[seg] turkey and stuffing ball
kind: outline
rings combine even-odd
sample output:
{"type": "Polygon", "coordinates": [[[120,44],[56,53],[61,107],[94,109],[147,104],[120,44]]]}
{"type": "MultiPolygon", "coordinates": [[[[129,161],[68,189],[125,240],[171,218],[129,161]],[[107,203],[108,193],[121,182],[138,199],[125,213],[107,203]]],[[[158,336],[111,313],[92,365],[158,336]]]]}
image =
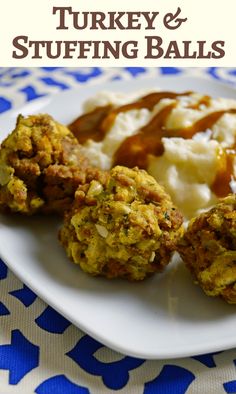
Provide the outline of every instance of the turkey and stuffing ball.
{"type": "Polygon", "coordinates": [[[210,296],[222,296],[228,303],[236,304],[236,195],[232,194],[221,200],[217,205],[207,212],[201,214],[190,221],[188,228],[178,247],[181,256],[186,265],[190,270],[195,278],[197,283],[201,286],[205,293],[210,296]]]}
{"type": "Polygon", "coordinates": [[[182,215],[173,205],[169,196],[159,184],[145,171],[137,168],[131,169],[117,165],[109,172],[101,172],[99,177],[87,184],[79,187],[75,194],[75,200],[71,210],[65,214],[64,224],[59,233],[59,239],[71,259],[80,266],[83,271],[95,276],[100,275],[109,278],[121,277],[130,280],[141,280],[157,271],[161,271],[169,262],[177,241],[183,232],[182,221],[182,215]]]}
{"type": "Polygon", "coordinates": [[[2,142],[0,150],[0,211],[5,212],[13,211],[29,215],[39,211],[46,213],[56,212],[60,213],[69,207],[73,199],[74,193],[80,183],[84,183],[86,178],[86,169],[88,165],[88,161],[82,156],[80,146],[75,138],[67,128],[53,120],[49,115],[34,115],[26,117],[18,116],[15,130],[2,142]]]}

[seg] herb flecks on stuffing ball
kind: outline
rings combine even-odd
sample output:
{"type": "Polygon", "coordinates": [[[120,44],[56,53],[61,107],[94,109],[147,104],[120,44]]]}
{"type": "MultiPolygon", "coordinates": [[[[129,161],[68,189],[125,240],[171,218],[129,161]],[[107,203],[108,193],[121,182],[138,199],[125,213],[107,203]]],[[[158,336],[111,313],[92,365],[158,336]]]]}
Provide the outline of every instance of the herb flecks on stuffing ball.
{"type": "Polygon", "coordinates": [[[32,214],[39,211],[48,213],[55,212],[61,213],[68,208],[73,199],[74,193],[80,183],[84,183],[86,178],[85,171],[88,165],[87,159],[82,156],[80,146],[75,138],[67,128],[53,120],[49,115],[33,115],[25,118],[20,115],[17,120],[16,129],[2,142],[0,150],[0,211],[12,211],[27,214],[32,214]]]}
{"type": "Polygon", "coordinates": [[[236,304],[236,195],[232,194],[223,199],[213,208],[207,212],[203,213],[190,221],[188,228],[178,248],[182,258],[205,293],[210,296],[222,296],[227,302],[236,304]]]}
{"type": "Polygon", "coordinates": [[[79,187],[75,195],[75,201],[71,211],[66,213],[64,224],[59,234],[59,238],[69,257],[86,272],[95,276],[100,275],[109,278],[123,277],[132,280],[141,280],[157,271],[161,271],[169,262],[177,241],[183,232],[182,223],[182,216],[173,205],[170,198],[159,184],[143,170],[137,168],[129,169],[125,167],[117,166],[108,173],[101,173],[100,179],[92,180],[89,184],[79,187]]]}

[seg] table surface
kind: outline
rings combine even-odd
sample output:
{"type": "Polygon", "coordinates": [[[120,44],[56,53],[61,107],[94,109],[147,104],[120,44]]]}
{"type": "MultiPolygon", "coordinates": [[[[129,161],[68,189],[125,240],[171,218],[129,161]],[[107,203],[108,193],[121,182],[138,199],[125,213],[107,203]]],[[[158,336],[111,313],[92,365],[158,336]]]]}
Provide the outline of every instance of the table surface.
{"type": "MultiPolygon", "coordinates": [[[[9,271],[4,263],[0,260],[0,394],[14,393],[21,394],[35,393],[42,394],[99,394],[113,393],[156,394],[208,393],[206,394],[236,393],[236,349],[183,359],[148,361],[128,357],[112,351],[82,332],[41,300],[9,271]]],[[[101,84],[106,81],[153,77],[168,74],[180,74],[201,76],[202,75],[236,85],[236,68],[140,68],[54,68],[0,68],[0,113],[16,108],[29,101],[86,83],[93,84],[101,84]]]]}

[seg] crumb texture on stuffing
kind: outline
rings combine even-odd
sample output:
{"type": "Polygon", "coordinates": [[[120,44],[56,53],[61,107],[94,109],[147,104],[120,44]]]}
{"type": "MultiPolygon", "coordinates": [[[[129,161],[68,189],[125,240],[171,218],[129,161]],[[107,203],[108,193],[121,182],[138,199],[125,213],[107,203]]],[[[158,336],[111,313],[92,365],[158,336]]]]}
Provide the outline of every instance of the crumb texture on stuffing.
{"type": "Polygon", "coordinates": [[[43,212],[61,212],[68,208],[73,198],[74,192],[80,183],[84,183],[86,178],[85,171],[88,165],[88,161],[82,155],[80,146],[77,141],[68,128],[55,121],[50,115],[35,115],[24,117],[20,115],[17,120],[16,127],[8,137],[2,142],[0,150],[0,210],[8,212],[11,211],[27,214],[32,214],[38,211],[43,212]]]}
{"type": "Polygon", "coordinates": [[[72,209],[66,213],[64,224],[59,233],[59,238],[69,257],[86,272],[95,276],[100,275],[110,278],[122,277],[131,280],[142,280],[154,272],[161,271],[169,262],[177,241],[182,234],[182,216],[173,205],[170,198],[159,184],[143,170],[137,168],[131,169],[117,165],[108,173],[101,172],[99,176],[86,185],[79,187],[75,194],[75,201],[72,209]]]}
{"type": "Polygon", "coordinates": [[[221,296],[230,303],[236,304],[236,194],[231,194],[223,199],[213,208],[207,212],[203,213],[190,221],[188,228],[184,236],[178,245],[178,249],[183,260],[207,295],[214,296],[221,296]]]}

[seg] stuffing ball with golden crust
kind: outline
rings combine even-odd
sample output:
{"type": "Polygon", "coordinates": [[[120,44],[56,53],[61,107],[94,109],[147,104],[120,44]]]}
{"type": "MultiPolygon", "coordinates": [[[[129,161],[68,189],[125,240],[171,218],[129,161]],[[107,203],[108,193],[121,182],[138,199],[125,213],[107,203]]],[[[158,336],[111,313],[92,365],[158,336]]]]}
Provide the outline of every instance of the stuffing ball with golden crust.
{"type": "Polygon", "coordinates": [[[80,146],[75,138],[67,128],[53,120],[49,115],[33,115],[25,118],[20,115],[17,120],[16,129],[1,143],[0,156],[0,211],[10,212],[11,211],[27,214],[32,214],[38,211],[46,213],[57,212],[61,213],[68,208],[73,199],[74,193],[80,183],[84,183],[86,178],[85,171],[88,165],[87,159],[82,156],[80,146]]]}
{"type": "Polygon", "coordinates": [[[196,218],[192,219],[189,224],[188,228],[183,238],[180,242],[178,249],[182,258],[206,294],[210,296],[222,296],[227,302],[236,304],[236,195],[232,194],[223,199],[213,208],[207,212],[201,214],[196,218]]]}
{"type": "Polygon", "coordinates": [[[64,224],[59,234],[59,239],[71,259],[80,266],[83,271],[95,276],[100,275],[109,278],[122,277],[131,280],[142,280],[154,272],[161,271],[169,262],[177,241],[183,232],[182,223],[182,216],[173,205],[169,196],[155,180],[143,170],[137,168],[129,169],[125,167],[117,166],[108,173],[101,173],[99,177],[86,185],[79,187],[75,194],[75,201],[71,211],[66,213],[64,224]]]}

